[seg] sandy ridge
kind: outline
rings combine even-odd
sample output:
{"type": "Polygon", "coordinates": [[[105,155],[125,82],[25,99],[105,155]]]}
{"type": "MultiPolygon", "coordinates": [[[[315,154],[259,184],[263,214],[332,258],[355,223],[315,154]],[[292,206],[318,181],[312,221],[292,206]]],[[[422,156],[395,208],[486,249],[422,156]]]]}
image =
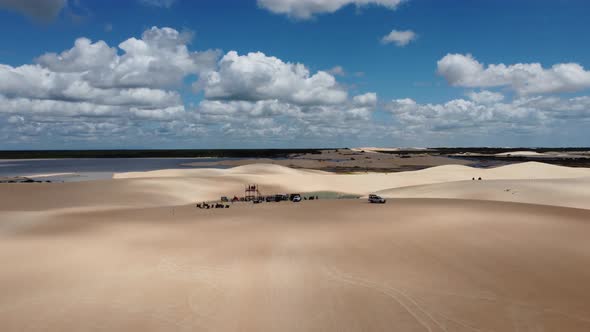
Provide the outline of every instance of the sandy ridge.
{"type": "Polygon", "coordinates": [[[451,164],[413,172],[338,174],[261,164],[224,169],[196,169],[117,174],[115,180],[64,183],[0,184],[0,331],[83,331],[87,330],[156,331],[189,330],[236,331],[395,331],[590,331],[590,292],[584,285],[590,278],[590,169],[561,167],[538,163],[523,163],[486,170],[451,164]],[[377,191],[393,200],[384,205],[372,205],[363,200],[317,200],[298,203],[238,204],[223,210],[195,209],[193,202],[241,192],[245,183],[258,183],[266,193],[327,190],[364,194],[377,191]]]}
{"type": "Polygon", "coordinates": [[[258,183],[263,194],[272,194],[282,192],[300,192],[333,191],[361,195],[380,191],[390,197],[457,197],[486,199],[486,192],[490,191],[489,197],[493,199],[505,198],[511,201],[516,201],[590,208],[586,201],[589,196],[585,186],[590,175],[590,169],[565,167],[532,162],[489,169],[480,169],[458,165],[446,165],[415,171],[396,173],[371,173],[337,174],[313,170],[293,169],[277,165],[259,164],[241,166],[228,169],[179,169],[115,174],[115,180],[90,181],[81,183],[24,184],[5,184],[0,187],[0,211],[105,207],[114,206],[139,208],[144,207],[181,205],[217,199],[221,196],[243,195],[244,185],[250,183],[258,183]],[[439,194],[420,196],[425,189],[415,190],[405,189],[395,192],[396,188],[450,183],[468,181],[462,185],[458,184],[446,189],[442,186],[439,194]],[[521,188],[519,196],[495,195],[498,190],[513,188],[521,188]],[[513,186],[508,183],[492,185],[490,180],[520,181],[513,186]],[[476,186],[470,180],[481,176],[484,180],[476,186]],[[539,180],[555,179],[545,187],[539,180]],[[562,199],[553,199],[556,195],[555,188],[559,188],[562,199]],[[524,197],[522,193],[528,190],[531,194],[524,197]],[[474,194],[475,187],[482,192],[474,194]],[[564,181],[568,179],[579,179],[579,181],[564,181]],[[552,188],[551,183],[558,183],[552,188]]]}

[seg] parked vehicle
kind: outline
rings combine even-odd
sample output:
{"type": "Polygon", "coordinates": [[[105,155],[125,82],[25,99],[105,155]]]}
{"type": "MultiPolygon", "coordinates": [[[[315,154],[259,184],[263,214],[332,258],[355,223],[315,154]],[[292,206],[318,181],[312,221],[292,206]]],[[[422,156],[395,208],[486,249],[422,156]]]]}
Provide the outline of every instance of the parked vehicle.
{"type": "Polygon", "coordinates": [[[289,196],[286,194],[278,194],[276,195],[275,196],[275,202],[285,201],[289,200],[289,196]]]}
{"type": "Polygon", "coordinates": [[[290,196],[290,200],[293,202],[301,202],[302,198],[299,194],[293,194],[290,196]]]}
{"type": "Polygon", "coordinates": [[[229,201],[228,197],[224,196],[221,197],[221,202],[229,202],[229,201]]]}
{"type": "Polygon", "coordinates": [[[289,196],[289,200],[292,201],[293,201],[295,197],[299,197],[299,199],[301,199],[301,195],[299,194],[290,194],[289,196]]]}
{"type": "Polygon", "coordinates": [[[383,198],[379,196],[374,194],[370,194],[368,200],[369,203],[373,203],[382,204],[386,203],[386,200],[383,198]]]}

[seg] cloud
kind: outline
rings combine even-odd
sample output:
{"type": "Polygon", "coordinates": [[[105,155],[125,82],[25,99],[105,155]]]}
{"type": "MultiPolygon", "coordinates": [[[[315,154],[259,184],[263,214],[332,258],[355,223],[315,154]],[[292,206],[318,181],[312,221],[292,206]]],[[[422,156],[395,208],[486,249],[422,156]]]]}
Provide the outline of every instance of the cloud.
{"type": "Polygon", "coordinates": [[[342,66],[335,66],[330,69],[326,71],[330,74],[331,74],[335,76],[344,76],[347,74],[342,66]]]}
{"type": "Polygon", "coordinates": [[[187,47],[190,37],[173,29],[154,27],[145,31],[140,39],[130,38],[124,41],[118,47],[111,47],[103,41],[93,42],[85,37],[76,40],[73,47],[60,53],[46,53],[37,58],[35,64],[29,64],[16,67],[0,64],[0,113],[46,121],[66,117],[148,119],[156,121],[169,121],[185,117],[185,108],[179,93],[174,89],[181,86],[185,77],[189,75],[199,75],[214,70],[220,51],[210,50],[199,52],[190,52],[187,47]]]}
{"type": "Polygon", "coordinates": [[[374,110],[374,104],[370,103],[366,104],[346,103],[339,105],[299,105],[282,102],[277,100],[241,101],[236,100],[230,101],[206,100],[199,103],[199,112],[203,119],[212,122],[222,121],[239,123],[243,124],[247,121],[259,118],[288,118],[291,124],[301,121],[306,122],[312,121],[316,124],[323,123],[326,127],[330,127],[336,122],[345,122],[349,120],[369,120],[371,114],[374,110]]]}
{"type": "Polygon", "coordinates": [[[413,41],[417,39],[417,34],[411,30],[407,30],[401,31],[397,30],[393,30],[387,35],[381,38],[381,43],[386,44],[395,43],[397,46],[402,47],[407,45],[413,41]]]}
{"type": "Polygon", "coordinates": [[[48,21],[56,17],[67,4],[67,0],[0,0],[0,8],[2,8],[15,11],[41,21],[48,21]]]}
{"type": "Polygon", "coordinates": [[[347,91],[337,83],[335,77],[326,72],[320,71],[312,75],[308,69],[302,64],[296,63],[287,63],[275,57],[267,56],[263,53],[259,52],[240,55],[234,51],[229,51],[219,62],[219,70],[208,73],[199,83],[196,87],[204,90],[207,99],[235,100],[245,100],[250,101],[275,99],[285,102],[301,105],[324,104],[337,104],[345,102],[347,98],[347,91]]]}
{"type": "Polygon", "coordinates": [[[484,104],[491,104],[500,102],[504,100],[504,95],[498,93],[485,90],[484,91],[478,92],[474,92],[472,91],[467,93],[468,98],[477,103],[484,104]]]}
{"type": "Polygon", "coordinates": [[[251,135],[255,132],[266,135],[267,140],[274,134],[278,139],[283,135],[315,136],[321,133],[327,137],[346,134],[344,128],[348,128],[348,134],[355,132],[356,128],[368,125],[377,103],[377,94],[367,93],[349,98],[348,91],[337,82],[335,77],[324,71],[312,73],[302,64],[285,62],[275,57],[271,57],[259,52],[240,55],[234,51],[230,51],[221,59],[217,70],[209,73],[196,84],[197,88],[203,90],[206,99],[196,107],[201,121],[211,124],[224,123],[223,135],[251,135]],[[265,123],[268,127],[251,130],[256,124],[265,123]],[[272,119],[272,122],[261,122],[261,119],[272,119]]]}
{"type": "Polygon", "coordinates": [[[290,104],[281,102],[277,100],[244,101],[238,100],[228,101],[210,100],[205,100],[199,104],[199,111],[201,115],[204,115],[207,120],[220,121],[232,121],[237,117],[243,118],[239,121],[247,120],[247,118],[259,118],[264,117],[268,118],[283,115],[288,115],[296,117],[302,116],[302,111],[300,107],[290,104]]]}
{"type": "Polygon", "coordinates": [[[150,103],[150,101],[144,101],[137,103],[133,103],[125,102],[121,103],[117,102],[101,103],[94,100],[77,100],[73,101],[53,99],[35,99],[22,97],[14,98],[5,97],[0,95],[0,113],[9,114],[18,114],[22,116],[37,116],[53,118],[74,117],[103,117],[122,118],[127,117],[148,118],[160,120],[171,118],[176,114],[184,113],[184,106],[177,103],[168,104],[164,103],[160,105],[150,103]]]}
{"type": "Polygon", "coordinates": [[[376,109],[377,97],[376,93],[367,93],[350,97],[348,91],[338,83],[334,76],[324,71],[313,73],[303,64],[285,62],[280,59],[259,52],[240,55],[234,51],[230,51],[219,60],[218,69],[203,76],[195,86],[199,91],[203,89],[205,98],[197,107],[200,121],[212,125],[222,123],[222,134],[226,136],[247,137],[256,134],[263,135],[266,140],[281,139],[285,137],[327,138],[339,136],[354,135],[370,125],[372,115],[376,109]],[[257,128],[259,124],[264,124],[264,128],[257,128]]]}
{"type": "Polygon", "coordinates": [[[406,0],[258,0],[259,7],[266,9],[276,14],[284,14],[299,19],[310,19],[319,14],[333,13],[346,6],[355,4],[358,7],[371,5],[380,6],[393,10],[401,3],[406,0]]]}
{"type": "Polygon", "coordinates": [[[590,71],[586,71],[582,66],[576,63],[564,63],[556,64],[549,68],[544,68],[538,63],[519,63],[511,65],[499,64],[491,64],[486,67],[471,55],[453,54],[448,54],[438,61],[437,72],[447,80],[451,85],[456,86],[475,88],[508,87],[521,95],[572,92],[590,88],[590,71]]]}
{"type": "Polygon", "coordinates": [[[396,118],[404,127],[411,128],[418,128],[422,131],[436,131],[441,129],[458,128],[470,128],[476,126],[477,123],[486,123],[496,118],[492,110],[484,106],[474,102],[462,99],[458,99],[452,100],[443,104],[420,104],[410,98],[393,100],[386,108],[397,117],[396,118]]]}
{"type": "Polygon", "coordinates": [[[375,93],[364,93],[366,94],[358,95],[353,97],[353,101],[355,105],[366,106],[376,106],[377,102],[377,94],[375,93]]]}
{"type": "Polygon", "coordinates": [[[188,47],[192,34],[179,32],[173,29],[153,27],[145,31],[140,38],[128,38],[116,46],[86,38],[78,38],[71,48],[58,53],[45,53],[36,58],[34,63],[15,66],[0,64],[0,138],[4,144],[44,144],[48,142],[62,146],[78,141],[115,145],[151,142],[177,144],[200,138],[224,137],[224,141],[243,142],[241,138],[255,136],[268,140],[284,141],[289,137],[294,140],[298,137],[314,138],[348,137],[366,132],[377,105],[377,96],[374,92],[350,96],[346,87],[341,85],[333,75],[324,71],[312,72],[303,64],[287,62],[259,52],[240,55],[233,50],[222,56],[218,50],[191,51],[188,47]],[[180,91],[188,84],[187,80],[192,80],[198,92],[203,91],[204,99],[194,104],[184,104],[180,91]]]}
{"type": "Polygon", "coordinates": [[[370,106],[357,106],[350,103],[339,105],[309,105],[305,106],[286,103],[275,100],[247,101],[217,101],[205,100],[199,106],[200,123],[207,123],[210,127],[222,124],[220,133],[226,140],[239,139],[242,145],[247,143],[243,138],[256,137],[267,143],[277,140],[282,141],[295,141],[300,147],[303,142],[311,142],[317,144],[320,139],[323,145],[329,140],[336,140],[330,142],[337,142],[342,139],[350,139],[358,135],[370,135],[372,123],[370,118],[375,109],[370,106]]]}
{"type": "Polygon", "coordinates": [[[130,38],[119,44],[119,48],[125,52],[120,56],[116,47],[110,47],[103,41],[92,43],[89,39],[83,38],[77,39],[73,48],[59,54],[53,53],[46,53],[35,60],[38,64],[49,71],[65,76],[69,73],[78,73],[81,79],[98,88],[118,87],[123,88],[148,87],[155,88],[163,88],[180,85],[185,76],[191,74],[202,74],[212,70],[215,66],[220,53],[216,50],[209,50],[201,52],[189,52],[187,46],[191,37],[170,28],[159,28],[153,27],[144,32],[141,39],[130,38]]]}
{"type": "Polygon", "coordinates": [[[175,0],[138,0],[141,4],[149,6],[165,8],[169,8],[177,1],[175,0]]]}
{"type": "Polygon", "coordinates": [[[509,102],[499,102],[500,96],[494,95],[495,102],[488,98],[478,99],[482,96],[492,96],[486,93],[484,94],[474,94],[476,100],[455,99],[441,104],[421,104],[411,99],[396,99],[386,104],[385,109],[391,113],[397,122],[397,129],[409,137],[418,137],[422,135],[442,135],[464,137],[470,135],[493,140],[495,136],[503,134],[510,135],[515,133],[532,135],[550,132],[562,135],[572,123],[590,122],[590,96],[586,96],[571,98],[547,97],[541,96],[517,98],[509,102]]]}

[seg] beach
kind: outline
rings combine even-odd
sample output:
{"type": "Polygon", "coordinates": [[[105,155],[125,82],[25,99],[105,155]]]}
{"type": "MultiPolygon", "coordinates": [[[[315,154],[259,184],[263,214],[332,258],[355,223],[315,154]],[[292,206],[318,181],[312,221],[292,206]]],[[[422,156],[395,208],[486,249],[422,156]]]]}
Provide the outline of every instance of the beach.
{"type": "Polygon", "coordinates": [[[110,180],[63,183],[0,184],[0,293],[0,328],[4,331],[120,330],[139,331],[199,330],[226,331],[300,330],[335,331],[588,331],[590,327],[590,292],[584,286],[590,275],[590,169],[564,167],[534,162],[484,169],[460,165],[446,165],[408,172],[340,174],[268,164],[254,164],[225,169],[182,169],[118,173],[110,180]],[[357,195],[363,198],[253,204],[248,202],[231,204],[229,209],[196,209],[195,203],[244,194],[244,185],[256,183],[263,194],[329,192],[357,195]],[[387,204],[369,204],[364,197],[375,192],[387,199],[387,204]]]}

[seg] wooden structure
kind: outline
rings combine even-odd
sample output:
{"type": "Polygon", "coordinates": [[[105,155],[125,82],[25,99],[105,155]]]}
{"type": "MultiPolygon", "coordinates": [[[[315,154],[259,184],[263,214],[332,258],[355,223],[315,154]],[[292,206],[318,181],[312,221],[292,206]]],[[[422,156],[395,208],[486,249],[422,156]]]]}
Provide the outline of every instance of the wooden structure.
{"type": "Polygon", "coordinates": [[[258,188],[258,185],[254,184],[249,184],[245,186],[245,193],[244,200],[247,201],[252,201],[260,199],[262,195],[261,194],[258,188]]]}

